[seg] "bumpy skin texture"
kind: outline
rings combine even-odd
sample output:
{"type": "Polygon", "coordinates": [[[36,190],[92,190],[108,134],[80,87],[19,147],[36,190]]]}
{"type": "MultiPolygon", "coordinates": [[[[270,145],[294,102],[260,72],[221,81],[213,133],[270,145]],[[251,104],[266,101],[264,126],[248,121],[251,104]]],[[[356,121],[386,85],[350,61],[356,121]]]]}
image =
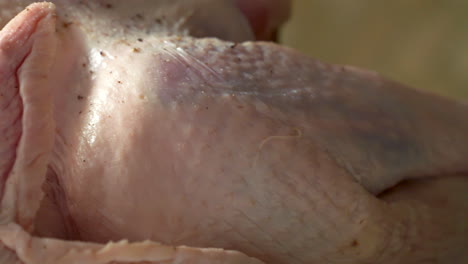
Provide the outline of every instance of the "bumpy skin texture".
{"type": "MultiPolygon", "coordinates": [[[[82,1],[58,0],[51,4],[36,4],[29,7],[6,26],[0,33],[0,130],[4,136],[0,142],[2,188],[0,220],[0,259],[7,263],[259,263],[426,263],[462,263],[466,258],[468,198],[466,194],[468,165],[468,105],[414,90],[384,79],[377,74],[349,67],[327,65],[272,43],[253,42],[233,43],[263,36],[254,27],[259,24],[240,12],[256,12],[256,7],[245,11],[244,1],[135,1],[131,7],[123,1],[82,1]],[[409,178],[416,181],[388,191],[392,187],[409,178]]],[[[12,15],[31,1],[0,1],[3,18],[12,15]]]]}

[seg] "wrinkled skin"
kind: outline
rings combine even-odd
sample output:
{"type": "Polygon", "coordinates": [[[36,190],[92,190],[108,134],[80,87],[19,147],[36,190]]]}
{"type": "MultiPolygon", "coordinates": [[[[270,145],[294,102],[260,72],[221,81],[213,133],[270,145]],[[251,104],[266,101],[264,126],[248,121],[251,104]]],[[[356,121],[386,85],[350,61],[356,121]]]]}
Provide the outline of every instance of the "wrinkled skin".
{"type": "Polygon", "coordinates": [[[12,20],[13,16],[33,1],[2,1],[0,5],[0,25],[6,25],[0,34],[0,193],[0,263],[254,263],[463,263],[467,260],[468,178],[468,104],[414,90],[384,79],[377,74],[353,68],[325,64],[273,43],[243,41],[272,38],[277,27],[287,16],[287,2],[194,0],[178,1],[91,1],[55,0],[54,4],[33,4],[12,20]]]}

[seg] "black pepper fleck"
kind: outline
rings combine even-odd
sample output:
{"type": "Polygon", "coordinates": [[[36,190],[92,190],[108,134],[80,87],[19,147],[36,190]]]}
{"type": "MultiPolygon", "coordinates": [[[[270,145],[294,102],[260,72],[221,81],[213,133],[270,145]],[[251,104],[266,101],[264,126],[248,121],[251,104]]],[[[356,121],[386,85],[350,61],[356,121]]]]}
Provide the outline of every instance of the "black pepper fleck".
{"type": "Polygon", "coordinates": [[[62,24],[63,28],[67,28],[74,23],[72,22],[65,22],[62,24]]]}
{"type": "Polygon", "coordinates": [[[141,38],[136,39],[140,42],[143,42],[143,39],[141,38]]]}
{"type": "Polygon", "coordinates": [[[85,98],[83,96],[79,95],[77,97],[78,100],[82,100],[85,98]]]}
{"type": "Polygon", "coordinates": [[[134,17],[134,19],[138,19],[143,20],[144,18],[144,16],[143,15],[138,13],[138,15],[137,13],[134,17]]]}

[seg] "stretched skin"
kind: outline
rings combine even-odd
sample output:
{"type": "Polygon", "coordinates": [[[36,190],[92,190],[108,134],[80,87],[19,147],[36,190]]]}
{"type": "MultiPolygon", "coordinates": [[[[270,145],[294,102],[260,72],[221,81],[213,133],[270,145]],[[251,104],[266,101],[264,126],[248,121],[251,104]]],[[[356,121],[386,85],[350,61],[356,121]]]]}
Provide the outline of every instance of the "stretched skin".
{"type": "MultiPolygon", "coordinates": [[[[411,89],[384,79],[377,74],[348,67],[328,65],[303,56],[295,51],[271,43],[247,42],[237,44],[230,42],[251,39],[253,35],[250,29],[228,25],[202,26],[212,14],[206,11],[184,14],[180,6],[161,1],[162,7],[139,1],[131,8],[118,1],[56,1],[57,6],[43,3],[30,6],[6,26],[0,34],[0,107],[2,139],[0,143],[2,190],[0,240],[3,245],[1,256],[10,263],[231,263],[399,263],[403,260],[418,264],[426,261],[458,263],[466,242],[467,197],[462,195],[468,181],[462,176],[468,169],[466,104],[411,89]],[[406,185],[393,191],[385,191],[406,179],[419,179],[419,185],[406,185]],[[159,9],[174,15],[163,21],[159,9]],[[219,37],[201,39],[189,35],[219,37]],[[131,242],[106,243],[124,239],[131,242]]],[[[236,10],[234,4],[218,2],[218,10],[236,10]]]]}

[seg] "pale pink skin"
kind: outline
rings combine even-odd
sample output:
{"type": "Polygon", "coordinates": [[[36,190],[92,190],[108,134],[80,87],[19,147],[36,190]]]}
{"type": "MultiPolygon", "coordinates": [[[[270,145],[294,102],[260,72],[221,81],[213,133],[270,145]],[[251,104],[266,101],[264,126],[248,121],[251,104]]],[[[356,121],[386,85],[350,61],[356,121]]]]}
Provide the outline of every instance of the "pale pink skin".
{"type": "MultiPolygon", "coordinates": [[[[134,1],[129,5],[124,1],[85,1],[55,0],[54,4],[34,4],[11,21],[0,33],[0,133],[0,188],[0,263],[272,263],[423,263],[428,260],[438,263],[459,263],[468,257],[463,248],[467,243],[468,198],[466,192],[468,185],[468,104],[417,91],[384,79],[377,74],[350,67],[328,65],[276,44],[263,42],[234,42],[268,38],[287,16],[287,5],[281,1],[249,6],[243,1],[134,1]],[[261,22],[251,19],[256,12],[266,12],[271,18],[261,22]],[[102,250],[106,243],[126,239],[131,243],[109,244],[102,250]],[[408,178],[414,182],[389,189],[408,178]]],[[[0,25],[4,25],[18,12],[33,1],[0,1],[0,25]]]]}

